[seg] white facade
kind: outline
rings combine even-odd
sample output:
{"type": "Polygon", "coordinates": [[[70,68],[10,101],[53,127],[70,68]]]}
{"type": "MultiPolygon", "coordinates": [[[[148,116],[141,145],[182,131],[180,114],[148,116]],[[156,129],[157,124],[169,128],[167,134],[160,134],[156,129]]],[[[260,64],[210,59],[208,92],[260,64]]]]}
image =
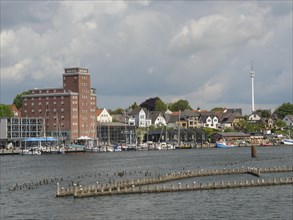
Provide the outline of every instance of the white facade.
{"type": "Polygon", "coordinates": [[[251,121],[257,121],[261,120],[261,118],[257,113],[253,113],[249,116],[248,120],[251,121]]]}
{"type": "Polygon", "coordinates": [[[156,119],[155,118],[154,125],[157,126],[166,126],[166,124],[167,124],[165,119],[160,113],[156,119]]]}
{"type": "Polygon", "coordinates": [[[286,126],[291,127],[293,126],[293,115],[288,115],[284,117],[283,121],[285,121],[286,125],[286,126]]]}
{"type": "Polygon", "coordinates": [[[204,123],[204,127],[214,128],[216,129],[218,127],[219,121],[218,117],[214,116],[208,116],[205,121],[204,123]]]}
{"type": "Polygon", "coordinates": [[[151,124],[151,119],[148,119],[147,116],[146,112],[141,108],[139,112],[138,113],[131,116],[128,120],[128,124],[131,124],[136,126],[137,127],[147,127],[151,125],[152,123],[151,124]],[[134,121],[134,125],[133,123],[134,121]]]}
{"type": "Polygon", "coordinates": [[[112,120],[112,117],[105,108],[104,108],[101,113],[97,116],[97,121],[100,122],[112,122],[113,118],[112,120]]]}

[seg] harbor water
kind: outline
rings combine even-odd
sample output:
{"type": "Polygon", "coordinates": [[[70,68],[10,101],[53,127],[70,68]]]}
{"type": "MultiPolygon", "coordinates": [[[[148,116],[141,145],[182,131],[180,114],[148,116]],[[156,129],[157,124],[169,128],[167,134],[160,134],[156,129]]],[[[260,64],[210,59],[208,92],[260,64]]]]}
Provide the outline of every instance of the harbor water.
{"type": "MultiPolygon", "coordinates": [[[[1,208],[0,213],[0,219],[54,219],[58,220],[101,219],[216,219],[283,219],[293,220],[293,185],[287,185],[229,189],[143,194],[134,194],[79,198],[79,199],[72,196],[56,198],[56,187],[57,181],[64,189],[75,184],[81,185],[94,184],[98,182],[104,184],[115,181],[126,180],[160,175],[172,172],[178,172],[190,170],[229,169],[245,167],[265,168],[266,167],[293,166],[293,146],[288,146],[256,147],[256,157],[251,157],[251,149],[247,147],[224,149],[209,148],[199,149],[150,151],[137,151],[102,153],[86,153],[46,155],[12,155],[0,157],[1,208]]],[[[192,178],[164,184],[191,184],[195,182],[199,183],[258,179],[259,177],[247,174],[240,175],[223,175],[192,178]]],[[[261,178],[265,178],[293,177],[292,171],[285,173],[260,173],[261,178]]]]}

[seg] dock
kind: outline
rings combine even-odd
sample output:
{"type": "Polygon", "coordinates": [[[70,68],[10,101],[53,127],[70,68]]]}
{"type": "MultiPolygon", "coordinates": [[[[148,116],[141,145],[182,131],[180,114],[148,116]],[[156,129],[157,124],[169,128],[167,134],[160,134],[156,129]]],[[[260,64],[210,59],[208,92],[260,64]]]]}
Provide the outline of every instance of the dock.
{"type": "MultiPolygon", "coordinates": [[[[22,150],[18,148],[19,149],[10,149],[12,150],[2,149],[0,151],[0,156],[13,155],[11,156],[18,155],[23,155],[22,150]]],[[[72,149],[65,149],[64,153],[66,154],[77,153],[83,153],[87,152],[83,149],[74,148],[72,149]]],[[[45,152],[47,153],[43,153],[46,154],[52,154],[49,152],[45,152]]]]}

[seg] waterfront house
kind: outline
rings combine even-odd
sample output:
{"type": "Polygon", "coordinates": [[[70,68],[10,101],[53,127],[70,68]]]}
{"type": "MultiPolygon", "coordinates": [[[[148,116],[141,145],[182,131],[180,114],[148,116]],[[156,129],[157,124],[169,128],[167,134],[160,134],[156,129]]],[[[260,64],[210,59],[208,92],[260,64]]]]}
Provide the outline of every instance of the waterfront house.
{"type": "Polygon", "coordinates": [[[283,120],[284,122],[285,120],[286,126],[291,127],[293,126],[293,115],[286,115],[283,120]]]}
{"type": "Polygon", "coordinates": [[[266,118],[262,118],[261,120],[266,129],[272,129],[274,126],[274,122],[272,118],[270,117],[266,118]]]}
{"type": "Polygon", "coordinates": [[[166,120],[162,112],[158,111],[151,111],[149,115],[149,116],[151,120],[151,124],[155,126],[166,126],[167,122],[166,124],[166,120]]]}
{"type": "Polygon", "coordinates": [[[253,112],[250,116],[249,114],[248,120],[252,122],[256,122],[261,120],[261,117],[259,113],[257,112],[253,112]]]}
{"type": "Polygon", "coordinates": [[[135,123],[133,124],[137,127],[148,127],[153,124],[152,123],[151,119],[149,117],[149,113],[145,108],[139,107],[130,112],[128,115],[129,116],[128,121],[129,121],[128,124],[134,121],[135,123]]]}
{"type": "Polygon", "coordinates": [[[216,129],[217,128],[219,124],[219,120],[218,115],[217,117],[214,113],[210,112],[201,112],[199,115],[199,122],[202,128],[203,127],[207,127],[216,129]]]}
{"type": "Polygon", "coordinates": [[[185,120],[187,124],[187,128],[198,128],[199,126],[199,116],[200,116],[198,112],[193,110],[186,110],[181,113],[182,116],[185,120]]]}
{"type": "Polygon", "coordinates": [[[179,117],[175,112],[175,114],[173,113],[171,114],[165,114],[165,117],[168,129],[169,128],[175,128],[177,126],[176,123],[179,119],[179,117]]]}
{"type": "Polygon", "coordinates": [[[240,114],[237,112],[233,113],[225,113],[220,116],[220,126],[224,128],[230,128],[237,129],[242,120],[243,121],[244,121],[244,117],[240,114]]]}
{"type": "Polygon", "coordinates": [[[112,120],[113,120],[111,115],[109,113],[105,108],[101,109],[96,109],[97,122],[112,122],[112,120]]]}

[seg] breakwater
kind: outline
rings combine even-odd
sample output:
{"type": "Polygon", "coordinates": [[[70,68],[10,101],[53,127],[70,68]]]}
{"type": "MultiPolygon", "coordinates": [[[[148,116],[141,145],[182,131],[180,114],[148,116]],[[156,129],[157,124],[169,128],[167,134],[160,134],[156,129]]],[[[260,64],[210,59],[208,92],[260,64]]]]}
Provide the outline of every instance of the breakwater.
{"type": "Polygon", "coordinates": [[[193,182],[191,185],[187,184],[183,187],[179,182],[177,187],[172,184],[167,187],[164,185],[158,186],[153,184],[160,184],[168,182],[190,178],[217,175],[229,175],[250,174],[259,177],[261,173],[291,172],[293,172],[293,167],[279,166],[280,167],[260,168],[249,168],[251,167],[244,168],[213,170],[204,170],[180,172],[173,172],[153,177],[143,178],[113,182],[104,184],[97,182],[91,185],[83,186],[75,184],[71,187],[67,188],[63,188],[58,182],[57,185],[56,197],[74,196],[76,198],[95,196],[117,195],[135,193],[151,193],[172,192],[185,191],[198,190],[221,189],[245,187],[276,185],[293,184],[293,177],[288,178],[270,179],[266,180],[262,179],[253,180],[220,182],[200,183],[193,182]]]}

